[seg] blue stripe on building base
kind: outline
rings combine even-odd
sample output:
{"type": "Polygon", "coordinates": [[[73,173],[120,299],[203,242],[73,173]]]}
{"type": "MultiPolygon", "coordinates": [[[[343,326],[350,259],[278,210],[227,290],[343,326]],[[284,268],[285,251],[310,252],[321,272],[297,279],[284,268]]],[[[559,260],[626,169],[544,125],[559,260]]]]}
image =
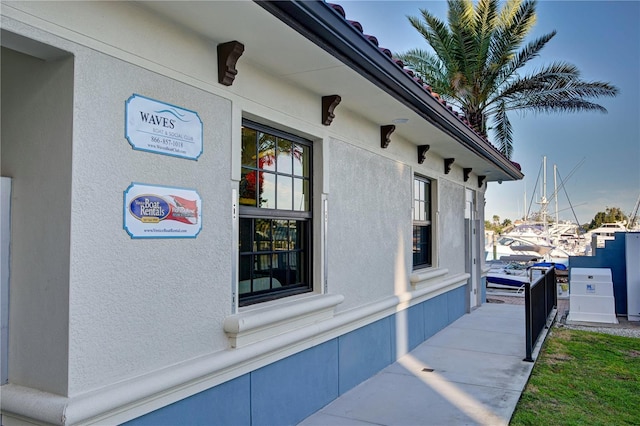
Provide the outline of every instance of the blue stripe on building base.
{"type": "Polygon", "coordinates": [[[463,286],[346,334],[207,390],[125,423],[129,426],[200,425],[294,425],[395,361],[397,343],[401,340],[407,344],[407,349],[411,350],[466,313],[466,297],[467,286],[463,286]],[[407,333],[401,337],[397,333],[407,333]]]}

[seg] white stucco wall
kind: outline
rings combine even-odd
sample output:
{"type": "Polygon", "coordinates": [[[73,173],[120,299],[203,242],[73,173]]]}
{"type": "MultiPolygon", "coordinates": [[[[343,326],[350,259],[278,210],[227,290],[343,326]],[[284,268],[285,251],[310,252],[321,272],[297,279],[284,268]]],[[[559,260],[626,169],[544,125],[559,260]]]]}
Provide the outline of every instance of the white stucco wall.
{"type": "Polygon", "coordinates": [[[68,320],[69,281],[72,137],[73,58],[68,57],[57,61],[47,62],[2,48],[2,175],[12,177],[11,269],[9,355],[9,380],[34,388],[64,395],[67,391],[69,325],[68,320]]]}
{"type": "Polygon", "coordinates": [[[329,208],[329,223],[330,229],[328,241],[329,253],[328,262],[330,291],[345,295],[345,301],[339,309],[350,309],[391,295],[406,292],[408,284],[408,272],[411,266],[411,232],[412,176],[409,166],[338,140],[331,140],[330,146],[331,154],[329,208]]]}
{"type": "Polygon", "coordinates": [[[465,229],[464,220],[465,198],[465,191],[462,185],[443,179],[438,182],[438,198],[439,210],[438,219],[439,223],[438,230],[439,234],[438,238],[439,244],[439,266],[454,271],[465,272],[464,258],[465,248],[465,229]]]}
{"type": "MultiPolygon", "coordinates": [[[[253,64],[243,62],[233,87],[221,87],[217,81],[214,43],[149,14],[139,6],[126,3],[72,3],[57,5],[24,2],[15,6],[26,14],[11,13],[40,29],[12,20],[3,21],[10,29],[71,52],[75,59],[61,62],[67,80],[51,95],[74,98],[59,112],[68,144],[51,156],[58,162],[44,165],[29,159],[24,174],[46,173],[37,187],[62,196],[54,201],[62,204],[53,238],[67,240],[66,244],[45,246],[51,261],[28,273],[39,274],[53,270],[58,291],[50,300],[38,294],[49,324],[33,337],[56,338],[55,351],[26,357],[10,370],[15,383],[73,396],[208,355],[227,354],[229,343],[221,324],[232,311],[232,268],[236,255],[232,231],[231,196],[239,178],[240,123],[243,115],[314,140],[314,249],[314,292],[323,290],[322,197],[328,199],[330,225],[327,241],[328,292],[345,296],[336,313],[352,312],[409,290],[412,258],[411,208],[414,172],[435,180],[437,189],[434,208],[438,246],[437,265],[453,275],[464,273],[464,187],[475,188],[475,177],[463,184],[459,166],[444,176],[442,158],[430,154],[423,165],[416,164],[416,142],[394,136],[389,149],[380,149],[379,125],[361,114],[338,107],[331,127],[321,126],[319,95],[270,75],[253,64]],[[203,200],[202,231],[196,239],[158,240],[132,240],[123,228],[123,191],[133,182],[195,188],[203,200]],[[125,101],[135,93],[197,111],[204,124],[204,151],[198,162],[133,150],[124,137],[125,101]],[[53,371],[49,357],[59,368],[53,371]],[[35,385],[31,377],[43,381],[35,385]],[[44,366],[27,372],[34,365],[44,366]]],[[[3,123],[3,171],[20,167],[24,161],[16,154],[5,156],[6,135],[3,123]]],[[[14,335],[29,334],[29,329],[15,328],[14,335]]],[[[31,300],[22,299],[17,306],[31,304],[31,300]]],[[[429,143],[429,134],[419,144],[429,143]]]]}
{"type": "Polygon", "coordinates": [[[231,105],[230,101],[116,59],[89,51],[82,51],[77,54],[76,109],[74,133],[71,292],[70,394],[85,391],[104,383],[144,372],[227,347],[226,337],[219,325],[231,309],[231,186],[230,175],[231,105]],[[132,182],[192,188],[197,190],[202,199],[202,230],[196,239],[132,239],[123,228],[123,192],[132,182]],[[197,161],[133,150],[125,138],[123,129],[126,100],[134,93],[196,111],[204,123],[203,152],[197,161]]]}

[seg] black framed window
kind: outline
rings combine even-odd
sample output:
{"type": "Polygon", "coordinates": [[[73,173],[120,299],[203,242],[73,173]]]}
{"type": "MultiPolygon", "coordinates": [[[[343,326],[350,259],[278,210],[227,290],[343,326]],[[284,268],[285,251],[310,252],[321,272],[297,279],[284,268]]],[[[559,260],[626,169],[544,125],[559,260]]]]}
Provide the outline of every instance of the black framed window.
{"type": "Polygon", "coordinates": [[[239,194],[239,304],[242,306],[304,292],[311,291],[311,240],[312,218],[311,182],[312,144],[308,140],[252,122],[244,120],[242,131],[242,164],[239,194]]]}
{"type": "Polygon", "coordinates": [[[414,176],[414,197],[413,220],[413,265],[414,269],[432,266],[432,213],[431,209],[432,205],[432,184],[431,180],[418,176],[414,176]]]}

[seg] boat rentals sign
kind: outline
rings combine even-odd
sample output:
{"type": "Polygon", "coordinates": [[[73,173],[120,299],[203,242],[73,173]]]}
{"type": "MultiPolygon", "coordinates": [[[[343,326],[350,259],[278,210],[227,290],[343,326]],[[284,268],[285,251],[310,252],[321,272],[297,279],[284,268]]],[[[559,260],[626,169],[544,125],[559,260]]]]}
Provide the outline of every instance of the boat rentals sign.
{"type": "Polygon", "coordinates": [[[202,227],[200,214],[202,201],[199,195],[195,190],[183,188],[132,183],[124,192],[124,228],[131,238],[196,238],[202,227]]]}
{"type": "Polygon", "coordinates": [[[125,103],[125,137],[134,149],[178,157],[188,159],[197,160],[203,150],[203,123],[196,112],[145,97],[134,93],[125,103]]]}

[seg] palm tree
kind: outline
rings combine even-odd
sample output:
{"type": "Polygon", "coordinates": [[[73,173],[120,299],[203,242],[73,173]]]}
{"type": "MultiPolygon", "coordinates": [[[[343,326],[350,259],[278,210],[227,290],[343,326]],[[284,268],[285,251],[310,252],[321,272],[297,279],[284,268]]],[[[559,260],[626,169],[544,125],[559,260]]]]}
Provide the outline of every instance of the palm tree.
{"type": "Polygon", "coordinates": [[[587,99],[616,95],[619,89],[606,82],[588,82],[580,79],[580,73],[576,66],[565,62],[555,62],[522,77],[518,72],[528,61],[538,56],[540,51],[555,35],[555,31],[537,38],[523,46],[524,40],[536,21],[535,0],[507,0],[502,8],[498,9],[498,0],[479,0],[475,8],[471,0],[448,0],[448,25],[425,10],[420,8],[422,20],[417,17],[409,17],[410,23],[424,38],[433,51],[414,49],[396,56],[424,80],[444,99],[460,108],[475,130],[487,136],[487,120],[491,117],[498,149],[509,159],[513,151],[512,128],[507,113],[514,110],[523,112],[530,111],[538,113],[594,111],[607,112],[605,108],[587,99]]]}

